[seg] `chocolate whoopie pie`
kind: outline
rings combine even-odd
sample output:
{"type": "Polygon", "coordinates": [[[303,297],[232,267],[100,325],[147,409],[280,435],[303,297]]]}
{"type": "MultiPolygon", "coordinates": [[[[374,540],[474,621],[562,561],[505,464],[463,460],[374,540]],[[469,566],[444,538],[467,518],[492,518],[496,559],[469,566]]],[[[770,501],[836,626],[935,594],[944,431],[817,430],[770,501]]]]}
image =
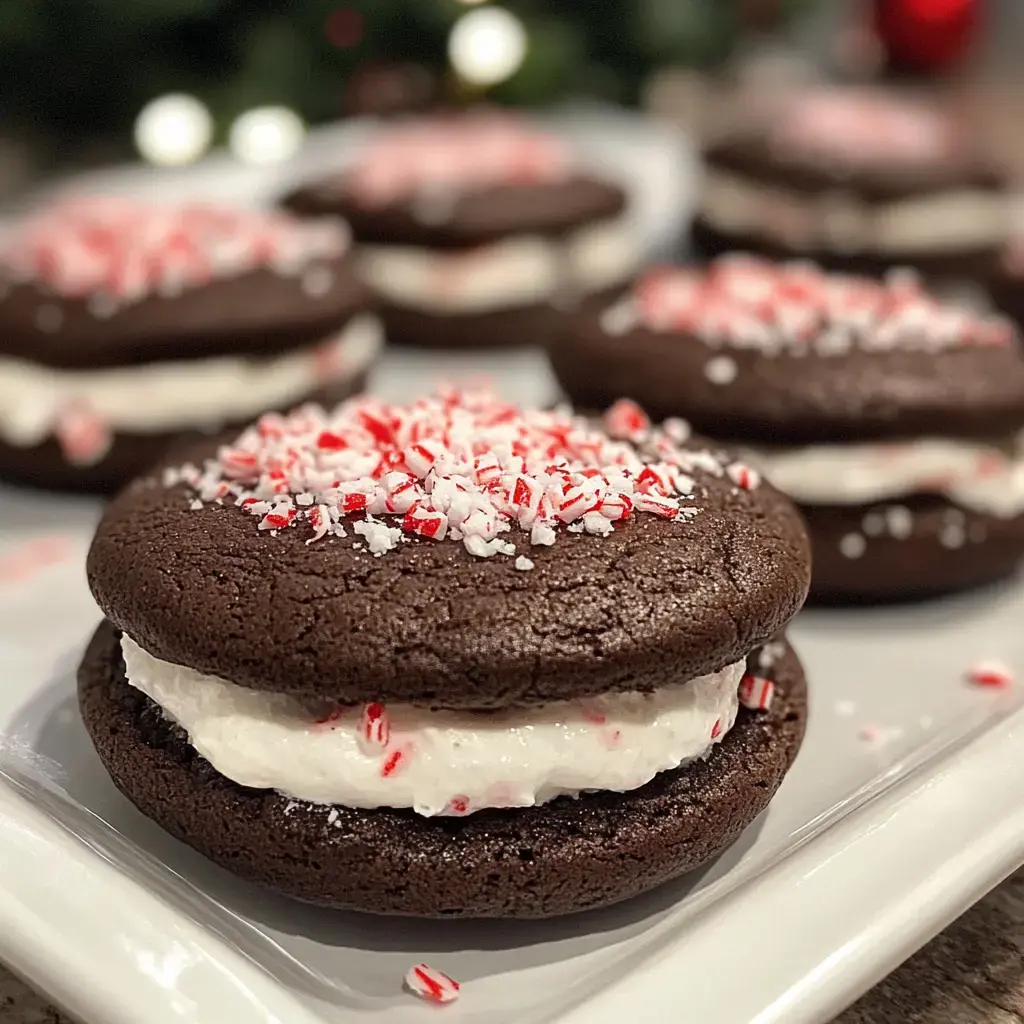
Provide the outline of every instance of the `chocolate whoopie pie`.
{"type": "Polygon", "coordinates": [[[641,254],[638,239],[623,215],[627,200],[622,188],[580,169],[565,143],[508,115],[481,111],[407,123],[371,138],[346,170],[298,189],[283,201],[289,209],[303,215],[338,214],[351,224],[364,277],[380,296],[388,339],[401,344],[437,347],[490,347],[541,343],[555,324],[554,306],[573,305],[582,298],[623,288],[639,268],[641,254]]]}
{"type": "Polygon", "coordinates": [[[353,272],[347,228],[336,222],[307,223],[282,213],[264,213],[206,204],[160,205],[119,198],[81,197],[47,207],[14,225],[0,240],[0,477],[41,486],[98,491],[114,490],[154,464],[182,437],[241,427],[265,410],[285,409],[315,397],[337,402],[359,390],[380,343],[379,322],[369,314],[371,295],[353,272]]]}
{"type": "MultiPolygon", "coordinates": [[[[809,264],[775,264],[757,257],[722,257],[708,267],[655,270],[638,282],[632,295],[601,312],[580,312],[552,347],[552,363],[566,393],[583,407],[605,408],[620,395],[632,396],[656,416],[685,415],[697,431],[748,449],[744,456],[798,503],[809,524],[814,556],[811,596],[823,600],[882,600],[924,596],[990,580],[1012,571],[1024,552],[1024,362],[1018,338],[1009,323],[936,302],[910,272],[893,272],[882,282],[825,273],[809,264]]],[[[631,409],[624,404],[615,413],[628,423],[631,409]]]]}
{"type": "Polygon", "coordinates": [[[936,278],[987,277],[1006,239],[1010,212],[1008,183],[968,130],[952,113],[893,93],[848,87],[823,89],[799,94],[766,119],[710,146],[705,155],[706,176],[693,229],[694,244],[706,258],[741,249],[777,258],[807,258],[833,269],[877,275],[892,266],[911,265],[936,278]]]}
{"type": "Polygon", "coordinates": [[[727,455],[686,441],[681,423],[657,430],[631,424],[627,442],[563,412],[524,412],[481,393],[449,392],[404,408],[356,398],[329,412],[307,407],[285,418],[269,415],[227,447],[201,446],[191,462],[136,483],[114,500],[99,528],[87,562],[90,584],[105,616],[79,673],[79,698],[87,729],[115,783],[147,816],[230,871],[298,899],[331,907],[428,916],[545,917],[602,905],[639,893],[700,865],[730,844],[765,807],[797,754],[807,717],[804,675],[782,632],[807,593],[810,557],[803,525],[789,501],[727,455]]]}

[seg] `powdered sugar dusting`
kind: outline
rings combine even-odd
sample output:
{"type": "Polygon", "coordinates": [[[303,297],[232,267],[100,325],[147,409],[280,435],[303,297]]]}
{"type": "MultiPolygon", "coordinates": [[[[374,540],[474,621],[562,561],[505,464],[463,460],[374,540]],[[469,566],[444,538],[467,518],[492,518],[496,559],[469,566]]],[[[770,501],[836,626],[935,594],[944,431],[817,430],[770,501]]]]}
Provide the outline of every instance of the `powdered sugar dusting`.
{"type": "Polygon", "coordinates": [[[448,389],[408,406],[391,405],[363,395],[328,411],[309,405],[287,416],[267,414],[202,468],[190,464],[164,474],[165,487],[185,482],[200,502],[233,503],[259,519],[258,528],[272,532],[301,525],[312,529],[311,541],[345,535],[344,520],[355,518],[353,528],[368,552],[381,557],[409,538],[458,540],[473,556],[516,555],[515,532],[535,547],[552,545],[562,527],[600,537],[613,532],[616,523],[641,513],[682,521],[700,513],[694,503],[695,473],[741,481],[748,490],[759,484],[756,474],[707,450],[688,448],[673,438],[687,435],[677,422],[671,432],[653,427],[637,408],[612,411],[608,433],[566,411],[525,411],[497,399],[489,392],[448,389]],[[630,441],[609,435],[628,431],[630,441]]]}
{"type": "MultiPolygon", "coordinates": [[[[747,255],[725,255],[706,267],[658,268],[641,277],[628,303],[648,329],[692,334],[713,348],[726,346],[767,356],[815,354],[825,358],[841,356],[854,348],[866,352],[901,350],[939,351],[959,347],[1006,346],[1016,337],[1010,322],[943,303],[926,293],[915,275],[907,270],[894,270],[882,281],[828,273],[807,262],[776,263],[747,255]],[[834,343],[842,335],[843,345],[834,343]]],[[[719,363],[720,357],[708,363],[708,377],[716,384],[727,384],[735,377],[735,366],[719,363]]]]}

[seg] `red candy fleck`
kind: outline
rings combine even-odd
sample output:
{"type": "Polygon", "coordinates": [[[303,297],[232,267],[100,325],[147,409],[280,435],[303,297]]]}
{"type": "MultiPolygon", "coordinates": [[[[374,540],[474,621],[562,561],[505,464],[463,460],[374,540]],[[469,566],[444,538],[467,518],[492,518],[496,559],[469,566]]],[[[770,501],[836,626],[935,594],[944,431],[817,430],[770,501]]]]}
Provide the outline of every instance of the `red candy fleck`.
{"type": "Polygon", "coordinates": [[[366,493],[352,493],[344,496],[341,502],[341,508],[343,512],[347,514],[366,509],[368,502],[366,493]]]}
{"type": "Polygon", "coordinates": [[[399,766],[403,759],[403,751],[393,751],[387,758],[381,768],[380,773],[382,777],[387,778],[391,776],[398,770],[399,766]]]}
{"type": "Polygon", "coordinates": [[[720,719],[716,719],[711,732],[711,739],[714,740],[720,736],[722,732],[722,724],[720,719]]]}
{"type": "Polygon", "coordinates": [[[344,438],[337,434],[329,431],[322,431],[317,438],[316,443],[318,447],[324,450],[330,450],[335,451],[347,449],[348,445],[344,438]]]}
{"type": "Polygon", "coordinates": [[[461,987],[459,983],[445,974],[430,967],[423,962],[412,967],[405,976],[405,983],[411,992],[419,997],[428,1001],[442,1004],[450,1002],[458,998],[461,987]]]}
{"type": "Polygon", "coordinates": [[[607,724],[607,716],[595,703],[588,701],[580,701],[580,712],[585,721],[593,724],[602,725],[607,724]]]}
{"type": "Polygon", "coordinates": [[[1015,682],[1014,672],[1008,666],[1001,662],[993,660],[985,660],[974,665],[967,671],[967,678],[970,683],[976,686],[995,688],[1007,688],[1015,682]]]}
{"type": "Polygon", "coordinates": [[[325,714],[315,719],[314,721],[316,725],[332,725],[341,719],[343,711],[340,707],[336,707],[325,714]]]}
{"type": "Polygon", "coordinates": [[[448,805],[449,812],[454,815],[463,815],[468,813],[469,803],[468,797],[462,795],[458,795],[451,798],[448,805]]]}

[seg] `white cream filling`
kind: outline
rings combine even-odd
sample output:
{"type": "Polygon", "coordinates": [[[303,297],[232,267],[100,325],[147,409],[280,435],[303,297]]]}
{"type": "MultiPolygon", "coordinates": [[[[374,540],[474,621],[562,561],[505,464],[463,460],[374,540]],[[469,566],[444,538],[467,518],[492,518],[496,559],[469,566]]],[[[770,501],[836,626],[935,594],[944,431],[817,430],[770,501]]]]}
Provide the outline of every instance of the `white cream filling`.
{"type": "Polygon", "coordinates": [[[0,359],[0,437],[14,445],[32,446],[52,434],[64,410],[79,404],[114,430],[145,434],[185,428],[215,429],[227,421],[252,417],[269,408],[285,406],[321,386],[353,376],[368,367],[381,345],[381,328],[375,316],[363,315],[353,319],[335,336],[317,344],[269,358],[237,356],[175,361],[83,371],[58,370],[20,359],[0,359]]]}
{"type": "Polygon", "coordinates": [[[932,438],[902,443],[810,446],[798,448],[760,448],[745,454],[773,484],[799,503],[807,505],[858,505],[923,493],[942,494],[960,507],[1001,518],[1012,518],[1024,513],[1024,442],[1018,445],[1018,454],[1012,457],[990,446],[932,438]]]}
{"type": "Polygon", "coordinates": [[[361,808],[410,807],[424,816],[467,813],[487,807],[527,807],[586,791],[632,791],[658,774],[707,755],[734,724],[738,708],[738,686],[745,669],[743,661],[706,676],[648,694],[625,693],[488,715],[426,710],[405,705],[387,705],[391,734],[386,747],[370,747],[360,738],[360,709],[349,709],[333,720],[318,724],[292,697],[253,690],[155,658],[125,635],[121,638],[128,682],[146,694],[187,732],[191,745],[219,772],[242,786],[277,791],[296,800],[361,808]]]}
{"type": "Polygon", "coordinates": [[[383,297],[395,304],[436,313],[472,313],[532,304],[558,298],[560,293],[590,294],[627,281],[641,264],[643,250],[636,232],[624,218],[585,227],[560,240],[528,235],[515,236],[485,246],[451,252],[421,247],[390,245],[366,245],[357,250],[362,274],[367,282],[383,297]]]}
{"type": "Polygon", "coordinates": [[[733,173],[716,171],[707,173],[701,198],[701,215],[714,226],[730,232],[749,233],[804,248],[823,246],[846,252],[866,251],[914,253],[940,249],[966,250],[1004,242],[1009,232],[1009,204],[1003,196],[982,190],[949,190],[940,194],[882,204],[864,203],[848,193],[836,192],[815,197],[761,185],[733,173]]]}

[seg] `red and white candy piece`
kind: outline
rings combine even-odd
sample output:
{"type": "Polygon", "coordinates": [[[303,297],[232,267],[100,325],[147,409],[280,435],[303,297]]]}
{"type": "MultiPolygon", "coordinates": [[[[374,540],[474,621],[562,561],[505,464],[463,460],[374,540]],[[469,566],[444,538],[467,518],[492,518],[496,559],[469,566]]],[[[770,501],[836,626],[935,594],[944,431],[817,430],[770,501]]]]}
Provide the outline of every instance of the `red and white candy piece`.
{"type": "Polygon", "coordinates": [[[769,710],[773,702],[775,691],[775,685],[771,680],[748,673],[743,676],[738,691],[740,705],[752,710],[765,711],[769,710]]]}
{"type": "Polygon", "coordinates": [[[634,401],[624,398],[616,401],[604,414],[604,425],[610,437],[623,440],[635,440],[641,438],[650,432],[651,425],[650,421],[643,409],[634,401]]]}
{"type": "Polygon", "coordinates": [[[391,730],[390,718],[384,704],[377,702],[372,702],[364,705],[360,719],[359,732],[360,746],[371,753],[378,753],[386,748],[390,740],[391,730]]]}
{"type": "Polygon", "coordinates": [[[413,994],[427,1001],[443,1004],[456,1000],[460,993],[460,983],[440,971],[435,969],[424,963],[419,963],[410,968],[405,977],[405,985],[413,994]]]}
{"type": "Polygon", "coordinates": [[[745,464],[736,462],[729,465],[726,469],[727,474],[732,481],[740,488],[746,490],[751,490],[755,489],[759,486],[761,478],[758,472],[745,464]]]}
{"type": "Polygon", "coordinates": [[[1015,677],[1011,668],[1001,661],[995,660],[984,660],[978,662],[970,667],[967,672],[967,680],[973,685],[981,687],[998,688],[1007,688],[1015,683],[1015,677]]]}
{"type": "Polygon", "coordinates": [[[84,402],[75,402],[60,411],[55,424],[54,433],[65,459],[75,465],[93,465],[99,462],[109,450],[113,439],[109,425],[84,402]]]}

